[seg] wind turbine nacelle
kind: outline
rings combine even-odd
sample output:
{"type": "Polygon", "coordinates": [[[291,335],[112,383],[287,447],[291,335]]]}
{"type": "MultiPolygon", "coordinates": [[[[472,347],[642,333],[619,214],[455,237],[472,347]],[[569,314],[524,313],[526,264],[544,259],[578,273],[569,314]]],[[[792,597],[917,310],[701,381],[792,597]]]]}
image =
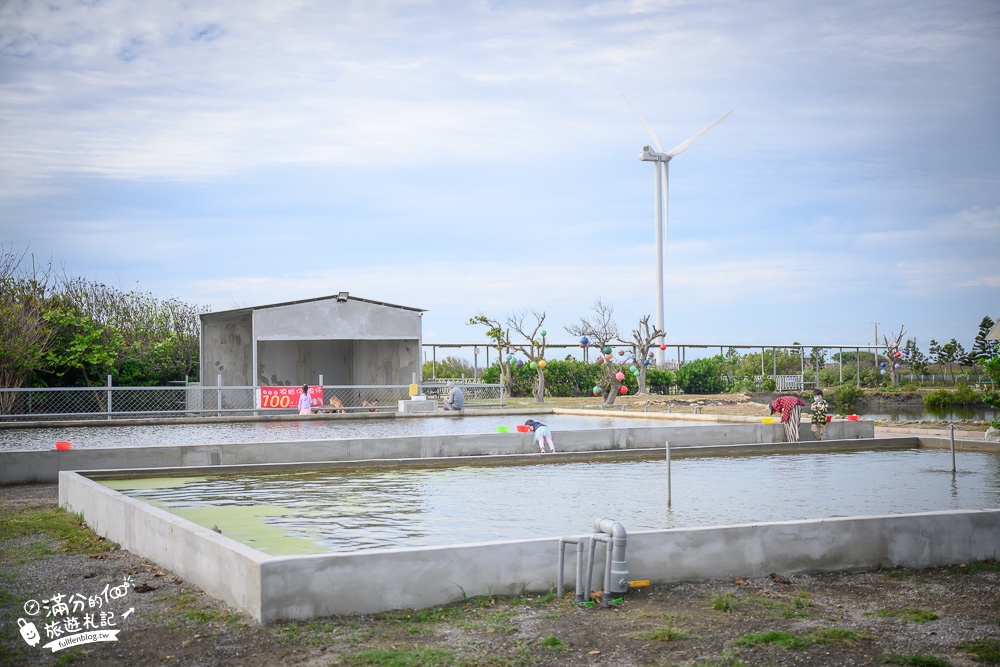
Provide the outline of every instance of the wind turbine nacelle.
{"type": "Polygon", "coordinates": [[[666,154],[653,151],[650,146],[645,146],[639,156],[640,161],[668,162],[670,158],[666,154]]]}

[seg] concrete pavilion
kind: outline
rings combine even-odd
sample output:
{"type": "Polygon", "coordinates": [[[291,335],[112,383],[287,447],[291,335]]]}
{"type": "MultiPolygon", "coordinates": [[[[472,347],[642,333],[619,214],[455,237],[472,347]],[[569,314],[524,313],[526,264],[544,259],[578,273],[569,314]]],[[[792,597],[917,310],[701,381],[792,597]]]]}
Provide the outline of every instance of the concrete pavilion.
{"type": "Polygon", "coordinates": [[[201,314],[200,382],[202,386],[263,386],[318,384],[321,375],[325,385],[409,385],[415,373],[419,378],[422,334],[422,309],[390,304],[357,297],[342,292],[337,295],[201,314]]]}

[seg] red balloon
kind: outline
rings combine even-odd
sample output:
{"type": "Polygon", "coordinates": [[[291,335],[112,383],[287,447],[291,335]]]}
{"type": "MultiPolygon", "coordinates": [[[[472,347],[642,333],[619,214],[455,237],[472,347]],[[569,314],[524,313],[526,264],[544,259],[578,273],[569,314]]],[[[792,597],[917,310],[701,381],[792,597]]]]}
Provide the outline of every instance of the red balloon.
{"type": "Polygon", "coordinates": [[[668,347],[664,344],[662,344],[659,346],[660,350],[666,350],[666,347],[668,347]]]}
{"type": "Polygon", "coordinates": [[[625,395],[623,394],[627,394],[628,390],[629,389],[625,386],[623,384],[620,388],[620,394],[625,395]]]}

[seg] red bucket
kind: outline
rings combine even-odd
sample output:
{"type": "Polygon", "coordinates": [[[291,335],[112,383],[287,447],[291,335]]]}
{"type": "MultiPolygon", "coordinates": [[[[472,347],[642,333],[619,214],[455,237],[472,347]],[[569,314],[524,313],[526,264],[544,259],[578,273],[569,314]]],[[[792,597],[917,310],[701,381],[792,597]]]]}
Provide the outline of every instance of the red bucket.
{"type": "Polygon", "coordinates": [[[827,415],[826,418],[826,422],[829,423],[832,421],[833,416],[831,415],[827,415]]]}
{"type": "Polygon", "coordinates": [[[525,425],[517,425],[515,429],[519,432],[528,432],[531,430],[529,426],[525,425]]]}
{"type": "Polygon", "coordinates": [[[851,421],[857,421],[859,420],[859,416],[855,414],[854,414],[846,416],[848,417],[846,418],[851,421]]]}
{"type": "Polygon", "coordinates": [[[56,449],[62,451],[70,450],[72,445],[70,441],[56,441],[55,444],[56,449]]]}

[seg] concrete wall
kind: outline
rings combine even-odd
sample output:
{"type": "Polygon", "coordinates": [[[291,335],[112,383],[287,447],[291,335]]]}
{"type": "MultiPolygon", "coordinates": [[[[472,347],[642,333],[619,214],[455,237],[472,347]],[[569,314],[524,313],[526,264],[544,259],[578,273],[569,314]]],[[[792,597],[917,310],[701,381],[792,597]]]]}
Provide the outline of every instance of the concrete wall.
{"type": "Polygon", "coordinates": [[[201,358],[200,363],[200,380],[203,386],[218,386],[217,377],[222,374],[222,386],[253,386],[253,344],[251,315],[247,312],[214,315],[210,320],[202,320],[201,358]]]}
{"type": "MultiPolygon", "coordinates": [[[[503,455],[533,453],[532,433],[512,433],[410,436],[374,439],[366,438],[258,443],[238,443],[203,445],[166,445],[143,447],[0,452],[0,484],[56,481],[61,470],[92,470],[262,464],[271,463],[338,461],[503,455]]],[[[554,440],[559,452],[617,451],[663,448],[666,441],[677,447],[784,443],[781,425],[756,423],[716,424],[631,428],[592,429],[554,432],[554,440]]],[[[823,449],[835,448],[835,440],[846,441],[846,447],[858,448],[858,439],[873,438],[873,422],[832,422],[828,427],[829,440],[822,444],[823,449]]],[[[914,447],[919,440],[909,438],[914,447]]],[[[398,418],[428,418],[414,416],[398,418]]]]}
{"type": "MultiPolygon", "coordinates": [[[[427,607],[485,594],[512,595],[524,590],[540,593],[555,587],[558,576],[558,538],[308,556],[268,557],[229,539],[104,488],[76,473],[61,473],[60,503],[71,511],[80,512],[91,526],[129,551],[151,559],[261,621],[310,618],[333,614],[372,613],[393,609],[427,607]]],[[[789,574],[902,566],[929,567],[995,557],[1000,549],[1000,509],[849,518],[638,532],[628,536],[626,558],[632,579],[649,579],[656,584],[687,580],[760,576],[774,571],[789,574]]],[[[575,566],[568,562],[564,579],[569,590],[574,589],[575,566]]],[[[603,587],[603,569],[594,567],[593,588],[603,587]]],[[[595,561],[603,564],[604,546],[598,545],[595,561]]],[[[589,540],[588,533],[567,536],[589,540]]],[[[567,549],[570,562],[576,550],[567,549]]]]}
{"type": "Polygon", "coordinates": [[[81,514],[92,529],[134,553],[150,559],[173,570],[208,593],[236,607],[257,618],[261,617],[260,565],[268,559],[267,555],[171,514],[127,497],[74,473],[62,473],[59,486],[59,505],[81,514]]]}

